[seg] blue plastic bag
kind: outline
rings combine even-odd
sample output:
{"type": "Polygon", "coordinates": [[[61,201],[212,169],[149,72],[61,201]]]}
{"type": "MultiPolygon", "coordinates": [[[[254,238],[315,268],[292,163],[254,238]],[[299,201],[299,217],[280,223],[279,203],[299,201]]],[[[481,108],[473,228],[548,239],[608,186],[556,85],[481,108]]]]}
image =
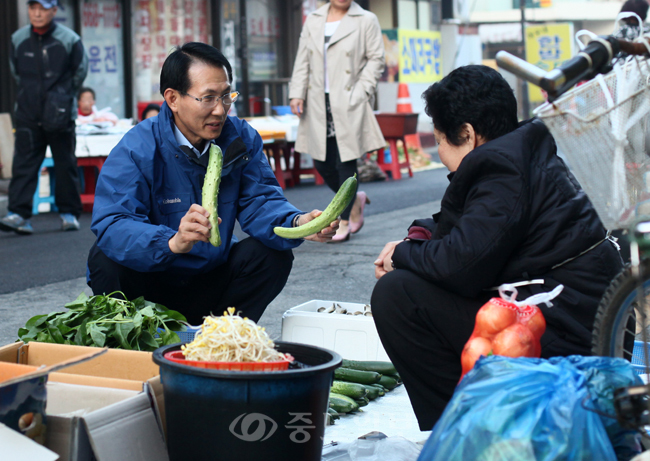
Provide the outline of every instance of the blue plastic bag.
{"type": "Polygon", "coordinates": [[[492,357],[481,358],[461,382],[423,449],[417,461],[491,461],[620,460],[628,460],[642,451],[639,436],[636,432],[622,429],[615,419],[598,414],[614,415],[613,390],[619,387],[641,384],[629,362],[622,359],[574,356],[544,359],[492,357]]]}

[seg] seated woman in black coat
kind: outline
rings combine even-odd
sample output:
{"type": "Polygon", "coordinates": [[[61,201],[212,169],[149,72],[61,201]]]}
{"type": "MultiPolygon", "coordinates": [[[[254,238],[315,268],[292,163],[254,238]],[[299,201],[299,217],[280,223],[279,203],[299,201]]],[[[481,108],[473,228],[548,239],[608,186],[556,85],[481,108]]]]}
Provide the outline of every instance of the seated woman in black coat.
{"type": "Polygon", "coordinates": [[[414,221],[405,240],[387,243],[375,263],[377,282],[371,301],[374,319],[384,347],[402,377],[421,429],[431,430],[451,397],[461,374],[461,351],[472,332],[477,311],[490,298],[499,295],[494,288],[503,283],[530,281],[534,283],[518,287],[520,300],[537,293],[548,292],[561,283],[566,287],[550,308],[541,306],[548,327],[542,339],[542,358],[577,354],[590,355],[591,332],[598,303],[609,283],[622,267],[622,261],[589,200],[556,152],[556,143],[539,119],[518,123],[516,101],[512,90],[498,72],[486,66],[467,66],[456,69],[425,92],[426,112],[432,118],[440,159],[449,170],[450,183],[441,202],[441,210],[431,218],[414,221]]]}

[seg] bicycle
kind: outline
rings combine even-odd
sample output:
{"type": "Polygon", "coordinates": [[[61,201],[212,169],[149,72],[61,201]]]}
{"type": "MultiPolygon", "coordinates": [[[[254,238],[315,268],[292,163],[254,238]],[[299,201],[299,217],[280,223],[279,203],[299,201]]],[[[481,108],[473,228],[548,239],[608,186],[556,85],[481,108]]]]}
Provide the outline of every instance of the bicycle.
{"type": "MultiPolygon", "coordinates": [[[[559,150],[564,154],[572,171],[582,186],[607,229],[628,229],[632,260],[611,283],[598,306],[592,336],[592,354],[602,356],[621,357],[631,361],[637,373],[650,373],[650,336],[647,324],[647,316],[650,297],[650,58],[650,44],[646,41],[629,42],[611,37],[594,37],[574,58],[548,72],[503,51],[497,54],[497,65],[544,90],[548,93],[548,102],[536,109],[533,114],[543,121],[555,139],[559,150]],[[622,61],[617,56],[621,51],[629,56],[622,61]],[[588,83],[573,87],[582,80],[588,83]]],[[[615,400],[618,419],[625,426],[638,429],[650,423],[650,386],[637,386],[617,390],[615,400]]]]}

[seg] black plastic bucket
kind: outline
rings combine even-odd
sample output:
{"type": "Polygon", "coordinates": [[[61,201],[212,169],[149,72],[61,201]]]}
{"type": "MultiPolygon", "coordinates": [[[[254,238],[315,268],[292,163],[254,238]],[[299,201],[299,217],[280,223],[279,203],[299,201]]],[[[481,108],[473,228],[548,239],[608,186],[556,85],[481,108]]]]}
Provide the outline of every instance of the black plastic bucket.
{"type": "Polygon", "coordinates": [[[202,369],[165,360],[164,353],[180,349],[180,344],[163,347],[154,352],[152,360],[159,365],[164,390],[168,448],[171,461],[201,460],[228,461],[278,461],[283,460],[320,461],[322,449],[328,400],[334,369],[341,365],[341,357],[335,352],[308,345],[276,341],[277,348],[309,367],[271,372],[243,372],[202,369]]]}

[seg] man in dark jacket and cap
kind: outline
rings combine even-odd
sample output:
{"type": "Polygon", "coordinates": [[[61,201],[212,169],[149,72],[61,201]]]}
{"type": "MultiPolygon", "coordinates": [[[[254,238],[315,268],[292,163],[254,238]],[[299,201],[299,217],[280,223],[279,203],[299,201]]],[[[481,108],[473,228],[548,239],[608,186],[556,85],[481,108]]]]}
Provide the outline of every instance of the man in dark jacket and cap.
{"type": "Polygon", "coordinates": [[[55,201],[61,216],[63,230],[79,230],[78,218],[82,211],[75,148],[76,143],[75,130],[76,107],[75,97],[87,74],[88,60],[80,37],[72,30],[53,21],[57,11],[57,0],[28,0],[28,11],[30,24],[16,31],[12,36],[10,56],[10,67],[17,84],[17,93],[14,119],[15,131],[15,148],[9,192],[8,215],[0,220],[0,230],[26,235],[34,233],[31,223],[33,197],[37,187],[39,171],[49,145],[52,153],[56,181],[55,188],[55,201]]]}
{"type": "Polygon", "coordinates": [[[504,283],[518,284],[519,301],[538,293],[550,292],[560,284],[565,287],[550,307],[540,306],[548,326],[541,339],[542,357],[591,354],[591,333],[598,303],[610,282],[622,268],[622,261],[588,198],[557,153],[555,141],[540,120],[518,123],[516,101],[512,90],[498,72],[486,66],[466,66],[455,70],[424,93],[427,114],[432,117],[439,156],[449,171],[450,183],[442,199],[440,212],[429,218],[414,222],[405,241],[388,242],[375,262],[377,282],[371,301],[373,316],[384,347],[403,379],[421,429],[431,430],[450,399],[461,375],[461,353],[473,330],[477,311],[492,297],[499,296],[495,288],[504,283]]]}

